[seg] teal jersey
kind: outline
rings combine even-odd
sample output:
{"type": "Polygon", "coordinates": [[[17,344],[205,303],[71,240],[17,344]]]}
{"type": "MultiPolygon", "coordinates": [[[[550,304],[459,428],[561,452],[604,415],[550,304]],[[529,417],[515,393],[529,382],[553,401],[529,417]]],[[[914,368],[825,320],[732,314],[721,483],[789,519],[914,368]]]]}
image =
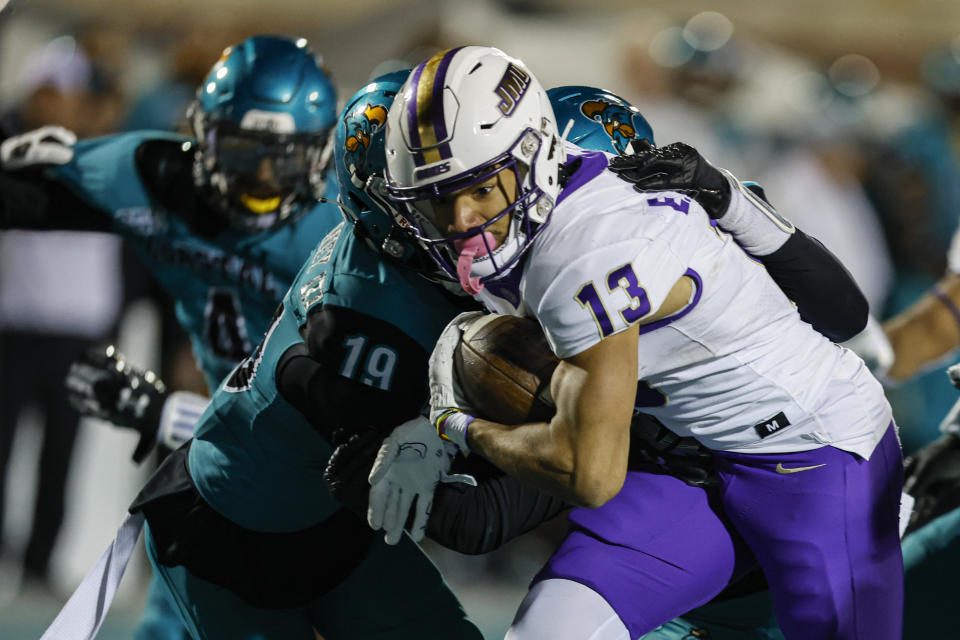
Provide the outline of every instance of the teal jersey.
{"type": "Polygon", "coordinates": [[[328,518],[341,507],[328,490],[322,474],[332,449],[327,435],[335,428],[376,424],[391,427],[413,416],[426,399],[426,359],[441,331],[460,308],[434,285],[413,273],[383,262],[344,223],[333,229],[313,251],[286,296],[262,343],[214,393],[211,404],[199,421],[189,455],[190,473],[199,492],[216,511],[244,527],[258,531],[283,532],[302,530],[328,518]],[[297,407],[281,392],[281,376],[291,350],[299,350],[317,362],[318,393],[304,393],[306,405],[297,407]],[[319,313],[352,320],[319,331],[307,326],[319,313]],[[303,336],[320,331],[324,335],[309,346],[303,336]],[[324,391],[336,397],[319,400],[324,391]]]}
{"type": "MultiPolygon", "coordinates": [[[[343,218],[334,204],[319,203],[283,226],[249,236],[227,227],[208,237],[192,228],[183,212],[175,209],[177,201],[195,205],[198,197],[159,193],[144,180],[137,157],[147,143],[166,142],[167,157],[171,148],[181,157],[173,157],[182,165],[192,160],[192,139],[164,132],[134,132],[80,141],[75,145],[73,161],[48,171],[86,203],[110,216],[113,231],[124,237],[174,300],[177,318],[191,340],[196,359],[212,390],[245,357],[265,332],[275,308],[305,259],[321,238],[343,218]]],[[[192,184],[184,185],[182,180],[175,187],[193,192],[192,184]]],[[[327,197],[337,198],[334,184],[327,197]]],[[[189,165],[179,168],[180,174],[190,170],[189,165]]],[[[205,209],[201,215],[214,215],[205,209]]]]}

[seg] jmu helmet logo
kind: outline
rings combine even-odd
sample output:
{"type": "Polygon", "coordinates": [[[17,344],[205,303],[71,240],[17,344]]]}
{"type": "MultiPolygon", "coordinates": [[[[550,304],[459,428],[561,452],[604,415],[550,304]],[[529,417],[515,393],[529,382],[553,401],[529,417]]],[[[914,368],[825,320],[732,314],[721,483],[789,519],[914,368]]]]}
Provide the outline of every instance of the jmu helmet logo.
{"type": "Polygon", "coordinates": [[[513,63],[509,63],[503,75],[494,91],[500,100],[496,108],[506,117],[512,116],[519,102],[528,89],[531,83],[531,77],[527,72],[513,63]]]}
{"type": "Polygon", "coordinates": [[[620,154],[624,153],[629,142],[637,137],[637,128],[633,122],[634,112],[619,104],[609,102],[602,100],[592,100],[584,102],[580,105],[580,110],[583,115],[601,125],[609,137],[615,150],[620,154]]]}
{"type": "Polygon", "coordinates": [[[350,174],[351,182],[358,187],[363,187],[368,177],[365,167],[366,163],[366,156],[372,137],[385,126],[387,115],[387,108],[382,105],[372,105],[368,103],[363,109],[357,109],[346,117],[344,122],[347,132],[344,144],[345,149],[344,164],[350,174]]]}

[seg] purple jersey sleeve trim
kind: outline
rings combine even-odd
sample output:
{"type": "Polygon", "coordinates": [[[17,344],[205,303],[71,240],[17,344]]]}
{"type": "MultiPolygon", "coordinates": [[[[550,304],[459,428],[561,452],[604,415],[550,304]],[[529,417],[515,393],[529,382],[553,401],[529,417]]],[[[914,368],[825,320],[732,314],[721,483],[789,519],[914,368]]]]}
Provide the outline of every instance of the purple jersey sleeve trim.
{"type": "Polygon", "coordinates": [[[580,165],[573,174],[569,176],[564,187],[559,196],[556,204],[558,205],[567,197],[601,173],[606,168],[608,163],[607,158],[602,152],[584,150],[584,151],[567,162],[565,166],[569,166],[577,158],[583,159],[580,165]]]}
{"type": "Polygon", "coordinates": [[[699,274],[695,271],[688,268],[684,275],[692,278],[695,282],[695,292],[693,300],[683,309],[674,315],[663,318],[647,325],[643,325],[639,327],[639,334],[642,335],[668,325],[673,322],[685,316],[695,308],[701,298],[703,290],[702,280],[699,274]]]}

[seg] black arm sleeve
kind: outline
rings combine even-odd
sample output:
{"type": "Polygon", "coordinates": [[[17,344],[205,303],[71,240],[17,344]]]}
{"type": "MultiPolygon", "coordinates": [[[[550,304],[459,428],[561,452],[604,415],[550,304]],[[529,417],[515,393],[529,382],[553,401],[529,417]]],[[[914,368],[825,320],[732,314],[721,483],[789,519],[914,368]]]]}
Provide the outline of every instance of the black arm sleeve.
{"type": "Polygon", "coordinates": [[[307,417],[309,421],[329,439],[333,430],[345,428],[350,431],[371,425],[384,434],[402,422],[417,415],[427,399],[427,353],[418,343],[394,326],[386,322],[353,310],[336,307],[322,307],[311,312],[303,329],[304,343],[292,347],[282,356],[277,368],[277,384],[281,395],[307,417]],[[394,359],[388,377],[369,377],[364,367],[376,348],[380,354],[391,354],[394,359]]]}
{"type": "Polygon", "coordinates": [[[109,231],[111,227],[111,218],[109,214],[88,204],[59,182],[42,176],[37,170],[17,172],[0,171],[0,228],[7,229],[16,228],[38,230],[49,230],[54,229],[92,231],[109,231]]]}
{"type": "MultiPolygon", "coordinates": [[[[374,426],[382,435],[377,439],[371,439],[346,457],[363,456],[366,460],[339,460],[337,474],[342,490],[333,492],[359,512],[364,511],[368,488],[366,478],[381,439],[399,423],[418,414],[427,399],[428,354],[420,345],[393,325],[350,309],[335,307],[323,307],[311,312],[303,329],[304,342],[287,350],[276,369],[279,392],[332,441],[334,430],[361,432],[368,426],[374,426]],[[396,354],[394,370],[387,390],[359,382],[360,372],[370,349],[386,347],[396,354]],[[356,345],[358,336],[364,337],[364,350],[359,356],[344,346],[349,338],[356,345]],[[354,368],[357,374],[348,378],[339,372],[354,368]],[[348,359],[360,366],[345,365],[348,359]]],[[[442,545],[463,553],[478,554],[490,551],[558,514],[569,506],[562,501],[525,485],[504,473],[475,454],[466,460],[458,458],[453,472],[469,473],[477,478],[479,486],[440,484],[435,494],[427,534],[442,545]]]]}
{"type": "Polygon", "coordinates": [[[563,501],[522,483],[475,454],[466,460],[459,459],[451,471],[459,473],[469,473],[477,479],[478,487],[461,484],[440,484],[436,490],[427,529],[427,536],[446,547],[464,554],[480,554],[489,552],[556,516],[571,506],[563,501]]]}
{"type": "Polygon", "coordinates": [[[773,253],[759,258],[775,282],[797,306],[802,319],[812,325],[814,329],[835,342],[843,342],[853,337],[866,326],[869,309],[868,302],[851,275],[839,260],[817,240],[797,229],[782,247],[773,253]]]}

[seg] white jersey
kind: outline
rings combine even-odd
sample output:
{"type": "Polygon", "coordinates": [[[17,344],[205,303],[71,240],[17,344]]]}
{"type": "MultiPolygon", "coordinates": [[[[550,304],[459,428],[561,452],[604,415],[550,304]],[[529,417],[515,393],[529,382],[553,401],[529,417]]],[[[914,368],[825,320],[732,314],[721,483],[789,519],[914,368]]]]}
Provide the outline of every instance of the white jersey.
{"type": "Polygon", "coordinates": [[[680,277],[689,276],[697,286],[687,306],[673,316],[640,326],[637,406],[658,418],[677,435],[693,437],[711,449],[749,453],[794,452],[831,445],[868,458],[893,418],[880,385],[854,353],[829,341],[801,320],[796,309],[759,263],[748,256],[728,235],[717,232],[703,209],[687,196],[675,192],[637,193],[631,185],[608,171],[597,171],[595,158],[590,158],[596,176],[578,188],[568,187],[527,256],[516,287],[520,304],[498,286],[488,287],[478,296],[493,311],[536,317],[555,353],[562,358],[573,356],[655,313],[680,277]]]}

